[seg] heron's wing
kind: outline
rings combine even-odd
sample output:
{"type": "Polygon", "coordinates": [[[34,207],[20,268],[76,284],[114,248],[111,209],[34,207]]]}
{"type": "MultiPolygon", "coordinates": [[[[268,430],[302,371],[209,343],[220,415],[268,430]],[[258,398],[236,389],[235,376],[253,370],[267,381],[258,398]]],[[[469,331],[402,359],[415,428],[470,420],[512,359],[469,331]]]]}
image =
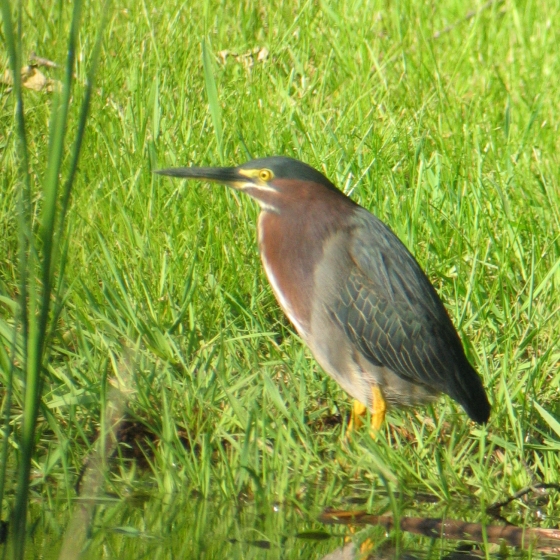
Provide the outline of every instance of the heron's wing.
{"type": "Polygon", "coordinates": [[[361,210],[356,216],[355,225],[351,233],[350,258],[351,265],[347,279],[331,310],[335,319],[350,339],[372,363],[385,366],[407,381],[423,384],[456,397],[463,392],[458,386],[464,385],[460,372],[466,361],[460,340],[438,295],[414,258],[391,230],[371,214],[361,210]]]}

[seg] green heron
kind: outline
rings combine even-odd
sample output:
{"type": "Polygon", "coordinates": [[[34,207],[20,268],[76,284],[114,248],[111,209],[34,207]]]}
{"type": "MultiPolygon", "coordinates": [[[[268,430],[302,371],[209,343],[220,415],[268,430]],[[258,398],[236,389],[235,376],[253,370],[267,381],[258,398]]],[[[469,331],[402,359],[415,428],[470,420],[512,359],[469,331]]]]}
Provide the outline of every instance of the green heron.
{"type": "Polygon", "coordinates": [[[374,430],[381,427],[388,404],[405,406],[430,402],[443,392],[455,399],[476,423],[486,423],[489,417],[490,405],[480,378],[466,357],[461,341],[439,296],[415,259],[390,228],[339,190],[323,174],[306,164],[287,157],[269,157],[250,161],[237,167],[215,168],[192,167],[157,170],[161,175],[223,183],[254,198],[261,207],[258,223],[258,241],[262,262],[277,301],[322,368],[339,383],[341,387],[355,399],[353,422],[368,408],[371,412],[371,423],[374,430]]]}

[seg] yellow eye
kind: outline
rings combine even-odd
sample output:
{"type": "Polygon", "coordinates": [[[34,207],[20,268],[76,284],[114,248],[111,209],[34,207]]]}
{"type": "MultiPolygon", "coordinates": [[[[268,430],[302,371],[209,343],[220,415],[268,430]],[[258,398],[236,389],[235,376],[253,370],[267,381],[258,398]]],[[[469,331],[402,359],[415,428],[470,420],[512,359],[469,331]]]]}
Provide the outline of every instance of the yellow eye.
{"type": "Polygon", "coordinates": [[[273,175],[272,171],[268,169],[261,169],[258,175],[259,179],[265,182],[270,181],[268,180],[272,179],[273,175]]]}

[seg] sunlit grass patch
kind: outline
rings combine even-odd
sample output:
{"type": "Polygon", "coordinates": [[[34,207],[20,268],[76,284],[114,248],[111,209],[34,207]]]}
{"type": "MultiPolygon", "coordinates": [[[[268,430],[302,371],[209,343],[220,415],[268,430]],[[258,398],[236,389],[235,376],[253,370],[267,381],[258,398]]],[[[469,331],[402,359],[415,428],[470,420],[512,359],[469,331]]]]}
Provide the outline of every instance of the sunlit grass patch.
{"type": "MultiPolygon", "coordinates": [[[[205,495],[246,496],[256,500],[300,503],[317,486],[324,488],[324,504],[361,489],[370,506],[381,493],[394,492],[412,500],[419,490],[450,504],[467,497],[477,503],[476,516],[490,503],[536,481],[559,482],[558,440],[560,229],[558,100],[557,9],[552,3],[495,2],[467,20],[463,3],[397,5],[369,1],[338,3],[196,5],[168,2],[141,6],[120,4],[112,6],[64,233],[65,283],[54,285],[64,297],[49,343],[32,465],[34,491],[41,495],[55,488],[74,496],[74,484],[99,430],[108,384],[126,348],[136,351],[128,420],[147,436],[134,443],[144,458],[141,469],[122,444],[110,469],[111,490],[119,493],[143,479],[165,494],[187,487],[205,495]],[[340,187],[390,225],[417,258],[440,293],[489,392],[493,408],[488,427],[475,427],[451,400],[444,398],[431,408],[391,412],[378,440],[371,440],[366,429],[350,442],[343,440],[350,411],[350,400],[318,367],[277,306],[262,271],[255,241],[256,204],[218,185],[175,183],[152,174],[153,169],[175,165],[232,165],[253,157],[276,154],[295,156],[323,171],[340,187]],[[456,22],[461,22],[435,39],[433,34],[456,22]]],[[[4,91],[0,101],[2,177],[0,185],[0,364],[3,385],[8,385],[14,322],[21,293],[18,264],[18,164],[13,92],[4,91]]],[[[71,11],[50,6],[44,15],[33,2],[23,12],[22,58],[32,52],[64,66],[71,11]]],[[[46,173],[53,93],[23,91],[32,181],[46,173]]],[[[79,91],[83,91],[101,8],[91,4],[85,10],[72,72],[79,91]]],[[[24,409],[24,382],[15,376],[11,409],[3,392],[3,415],[17,429],[24,409]]],[[[29,227],[35,233],[46,200],[36,192],[29,227]]],[[[68,135],[78,132],[78,105],[70,105],[68,135]]],[[[17,442],[12,434],[8,442],[8,472],[13,473],[17,442]]],[[[16,340],[15,365],[24,363],[21,339],[16,340]]],[[[73,163],[71,152],[59,160],[65,174],[73,163]]],[[[46,68],[47,77],[62,81],[64,71],[46,68]]]]}

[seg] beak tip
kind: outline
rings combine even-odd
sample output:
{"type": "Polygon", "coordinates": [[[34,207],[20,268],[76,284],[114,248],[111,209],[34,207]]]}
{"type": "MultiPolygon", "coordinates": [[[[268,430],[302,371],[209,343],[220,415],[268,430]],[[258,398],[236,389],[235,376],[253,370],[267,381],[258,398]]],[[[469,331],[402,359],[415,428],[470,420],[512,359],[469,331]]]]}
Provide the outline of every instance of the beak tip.
{"type": "Polygon", "coordinates": [[[153,170],[152,173],[160,175],[172,175],[172,169],[155,169],[157,170],[153,170]]]}
{"type": "Polygon", "coordinates": [[[164,176],[179,178],[192,179],[192,178],[196,179],[198,177],[195,175],[193,175],[192,170],[194,168],[166,168],[162,169],[158,169],[153,171],[153,173],[164,176]]]}
{"type": "Polygon", "coordinates": [[[218,182],[226,184],[239,180],[236,168],[219,168],[197,167],[180,167],[174,168],[157,169],[152,172],[155,174],[177,178],[190,179],[213,182],[218,182]]]}

